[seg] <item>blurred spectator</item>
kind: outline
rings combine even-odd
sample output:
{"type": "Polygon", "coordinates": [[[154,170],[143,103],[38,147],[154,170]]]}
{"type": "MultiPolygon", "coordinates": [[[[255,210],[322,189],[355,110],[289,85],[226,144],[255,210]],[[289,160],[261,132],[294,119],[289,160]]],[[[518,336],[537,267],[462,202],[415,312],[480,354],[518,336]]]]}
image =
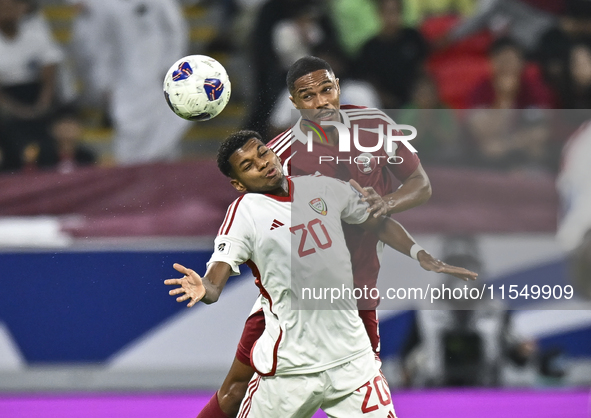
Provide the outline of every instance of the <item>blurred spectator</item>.
{"type": "Polygon", "coordinates": [[[331,23],[324,10],[322,1],[316,0],[270,0],[262,5],[255,19],[251,40],[251,61],[254,72],[254,88],[255,96],[245,125],[246,129],[253,129],[261,133],[264,138],[269,136],[268,131],[269,127],[268,122],[273,107],[279,95],[284,89],[287,70],[285,63],[289,60],[288,56],[295,56],[295,48],[299,48],[298,54],[302,52],[302,39],[308,47],[316,42],[309,43],[307,36],[316,37],[322,37],[322,42],[336,47],[337,43],[331,23]],[[314,26],[315,35],[307,34],[302,31],[303,26],[314,26]],[[286,36],[289,31],[292,37],[297,32],[297,39],[285,39],[278,36],[286,36]],[[278,54],[277,46],[283,48],[281,58],[278,54]]]}
{"type": "Polygon", "coordinates": [[[515,42],[507,38],[503,38],[494,42],[490,50],[492,75],[475,88],[471,96],[471,109],[481,109],[468,112],[467,126],[473,145],[471,161],[481,167],[515,170],[536,170],[549,171],[555,167],[556,156],[551,147],[547,115],[539,109],[551,107],[550,93],[540,79],[524,72],[525,62],[522,51],[515,42]],[[512,110],[508,109],[529,109],[525,111],[512,110]],[[507,109],[503,111],[492,109],[507,109]]]}
{"type": "Polygon", "coordinates": [[[60,172],[67,173],[72,171],[78,166],[90,165],[96,163],[97,159],[94,151],[86,146],[82,142],[82,126],[79,119],[72,113],[65,113],[55,118],[51,130],[52,136],[56,144],[58,157],[57,168],[60,172]]]}
{"type": "Polygon", "coordinates": [[[568,0],[480,0],[476,12],[470,17],[460,23],[440,40],[435,42],[434,46],[438,48],[448,46],[484,29],[489,29],[496,38],[507,38],[514,41],[528,57],[538,61],[545,79],[551,84],[564,73],[566,68],[567,54],[570,41],[567,35],[568,29],[560,15],[567,10],[568,0]]]}
{"type": "Polygon", "coordinates": [[[591,41],[591,3],[587,0],[552,0],[552,2],[563,5],[561,10],[560,27],[573,38],[582,40],[589,44],[591,41]]]}
{"type": "Polygon", "coordinates": [[[404,20],[407,25],[415,27],[419,26],[423,21],[429,18],[446,15],[457,15],[463,17],[468,17],[474,11],[476,0],[404,0],[404,20]]]}
{"type": "Polygon", "coordinates": [[[463,39],[474,33],[484,29],[489,29],[497,37],[508,37],[517,43],[527,53],[532,55],[543,49],[548,49],[551,40],[559,40],[551,43],[560,45],[560,40],[564,39],[559,29],[559,18],[553,14],[536,6],[534,0],[479,0],[477,9],[472,16],[458,24],[445,38],[440,44],[447,45],[463,39]]]}
{"type": "MultiPolygon", "coordinates": [[[[535,342],[519,338],[512,328],[510,313],[501,305],[485,296],[482,300],[478,299],[452,297],[438,301],[434,310],[421,310],[416,312],[414,327],[404,350],[404,378],[408,386],[421,387],[446,386],[495,386],[501,384],[501,371],[507,361],[521,366],[533,361],[537,347],[535,342]]],[[[445,253],[442,258],[447,263],[459,265],[480,273],[478,282],[483,280],[482,265],[476,240],[471,237],[448,237],[444,244],[445,253]]],[[[450,276],[444,284],[450,289],[463,289],[467,285],[469,295],[472,287],[482,287],[475,282],[464,283],[450,276]]]]}
{"type": "Polygon", "coordinates": [[[48,131],[51,110],[56,98],[56,66],[63,58],[62,53],[53,40],[46,23],[39,13],[30,13],[30,3],[23,0],[0,0],[0,148],[2,155],[2,170],[15,170],[32,163],[42,166],[49,165],[55,153],[48,131]]]}
{"type": "Polygon", "coordinates": [[[217,20],[216,25],[217,32],[215,37],[208,43],[205,49],[208,55],[214,54],[217,52],[232,52],[236,46],[232,39],[232,31],[236,18],[240,11],[238,2],[235,0],[222,0],[213,5],[218,7],[220,16],[217,20]]]}
{"type": "Polygon", "coordinates": [[[569,109],[591,109],[591,49],[585,43],[579,43],[570,48],[569,60],[566,75],[558,87],[559,99],[562,108],[569,109]]]}
{"type": "Polygon", "coordinates": [[[176,0],[79,0],[81,12],[75,21],[74,36],[78,54],[88,72],[82,73],[84,82],[97,94],[108,99],[110,114],[115,128],[114,147],[115,158],[118,163],[127,164],[174,159],[180,157],[180,142],[190,124],[172,113],[162,97],[162,84],[165,73],[172,64],[187,53],[188,39],[188,30],[179,5],[176,0]]]}
{"type": "Polygon", "coordinates": [[[573,286],[577,294],[591,299],[591,162],[591,122],[586,122],[571,138],[566,145],[563,152],[562,167],[557,182],[557,187],[561,201],[561,211],[557,236],[559,242],[569,256],[571,277],[573,286]]]}
{"type": "Polygon", "coordinates": [[[363,47],[358,59],[358,74],[368,79],[380,94],[382,103],[385,108],[397,108],[407,103],[410,98],[411,89],[417,75],[421,69],[427,54],[427,44],[420,33],[414,29],[403,26],[402,13],[402,0],[379,0],[379,6],[380,16],[382,20],[382,30],[379,35],[368,41],[363,47]]]}
{"type": "Polygon", "coordinates": [[[468,128],[471,138],[472,154],[470,158],[471,163],[480,168],[484,168],[517,171],[552,172],[555,168],[556,153],[550,140],[550,130],[548,124],[548,115],[542,111],[534,109],[526,110],[506,110],[480,109],[470,111],[468,117],[468,128]]]}
{"type": "MultiPolygon", "coordinates": [[[[96,42],[95,48],[99,46],[98,41],[93,39],[97,34],[97,23],[94,21],[100,17],[95,10],[98,6],[94,6],[101,0],[67,0],[71,5],[75,17],[73,23],[72,32],[71,47],[75,70],[75,77],[80,81],[81,87],[82,102],[84,105],[99,106],[106,106],[107,94],[109,83],[106,74],[97,74],[94,63],[97,52],[95,49],[91,48],[89,42],[96,42]]],[[[104,59],[110,59],[110,54],[106,54],[104,59]]]]}
{"type": "Polygon", "coordinates": [[[358,54],[363,45],[379,33],[381,29],[381,24],[377,5],[377,1],[357,0],[333,0],[330,2],[331,8],[331,17],[337,30],[340,46],[349,59],[354,59],[358,54]]]}
{"type": "Polygon", "coordinates": [[[410,103],[398,113],[397,122],[403,124],[408,124],[417,128],[419,134],[413,143],[419,152],[422,163],[457,163],[461,158],[461,153],[459,137],[460,131],[456,115],[441,102],[436,84],[429,75],[423,74],[417,79],[412,90],[410,103]]]}
{"type": "MultiPolygon", "coordinates": [[[[317,48],[314,55],[324,60],[329,63],[339,81],[341,104],[349,104],[371,108],[380,108],[381,104],[379,100],[379,96],[371,84],[365,81],[352,78],[346,61],[340,54],[329,48],[317,48]]],[[[276,103],[272,111],[270,120],[271,132],[271,136],[277,135],[292,126],[296,122],[292,118],[295,107],[289,98],[290,94],[286,87],[278,98],[276,103]]],[[[299,119],[299,112],[295,113],[299,119]]]]}
{"type": "Polygon", "coordinates": [[[284,85],[285,72],[283,71],[276,52],[273,47],[273,31],[279,22],[290,17],[290,11],[298,6],[298,0],[269,0],[261,6],[256,15],[250,42],[250,53],[253,70],[254,92],[253,102],[245,124],[245,128],[256,130],[265,138],[268,134],[268,120],[273,106],[284,85]]]}
{"type": "Polygon", "coordinates": [[[276,52],[280,62],[283,72],[287,72],[289,68],[294,62],[303,57],[308,55],[312,55],[312,50],[326,40],[326,35],[319,20],[320,15],[320,11],[315,3],[309,2],[304,2],[294,9],[290,17],[277,23],[273,29],[272,34],[272,39],[273,47],[276,52]]]}
{"type": "Polygon", "coordinates": [[[522,50],[517,43],[508,38],[502,38],[497,40],[491,45],[489,54],[491,63],[491,76],[480,83],[472,93],[470,99],[470,108],[514,109],[539,108],[548,108],[552,107],[550,92],[540,79],[525,72],[526,61],[522,50]]]}

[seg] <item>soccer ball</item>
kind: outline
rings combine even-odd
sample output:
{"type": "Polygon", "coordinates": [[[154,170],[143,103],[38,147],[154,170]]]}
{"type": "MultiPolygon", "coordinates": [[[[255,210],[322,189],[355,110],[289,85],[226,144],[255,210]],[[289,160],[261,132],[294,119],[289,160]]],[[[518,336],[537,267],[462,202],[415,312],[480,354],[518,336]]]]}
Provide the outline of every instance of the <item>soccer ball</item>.
{"type": "Polygon", "coordinates": [[[193,121],[205,121],[213,118],[220,114],[229,101],[231,92],[231,84],[225,68],[217,61],[209,56],[199,55],[193,55],[182,58],[174,63],[165,76],[163,88],[166,101],[175,114],[185,119],[193,121]]]}

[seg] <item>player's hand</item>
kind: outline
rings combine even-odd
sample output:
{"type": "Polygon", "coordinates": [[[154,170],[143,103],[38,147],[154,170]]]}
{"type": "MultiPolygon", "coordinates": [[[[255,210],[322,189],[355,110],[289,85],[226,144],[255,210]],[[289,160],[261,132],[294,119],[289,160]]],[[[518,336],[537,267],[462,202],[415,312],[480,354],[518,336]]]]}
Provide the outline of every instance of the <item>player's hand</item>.
{"type": "Polygon", "coordinates": [[[423,250],[421,250],[417,255],[418,260],[422,268],[428,271],[433,271],[437,273],[442,273],[451,275],[465,281],[476,280],[479,275],[476,273],[461,267],[452,266],[445,263],[432,257],[430,254],[423,250]]]}
{"type": "Polygon", "coordinates": [[[201,278],[195,271],[187,268],[177,263],[176,262],[173,266],[175,270],[185,275],[180,279],[168,279],[164,281],[164,284],[169,285],[179,285],[182,286],[169,291],[169,295],[182,295],[176,298],[177,302],[183,302],[190,299],[190,301],[187,306],[192,307],[205,296],[206,291],[201,278]]]}
{"type": "Polygon", "coordinates": [[[350,178],[349,182],[358,192],[362,194],[361,200],[369,204],[368,212],[372,213],[374,217],[384,216],[388,215],[393,206],[387,202],[371,187],[362,187],[354,180],[350,178]]]}

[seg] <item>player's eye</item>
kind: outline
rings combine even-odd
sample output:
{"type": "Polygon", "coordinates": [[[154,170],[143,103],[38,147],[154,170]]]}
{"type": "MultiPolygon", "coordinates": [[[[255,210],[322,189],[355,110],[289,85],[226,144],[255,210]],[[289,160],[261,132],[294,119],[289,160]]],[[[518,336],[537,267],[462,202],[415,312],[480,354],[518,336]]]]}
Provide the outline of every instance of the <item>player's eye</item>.
{"type": "Polygon", "coordinates": [[[252,164],[247,164],[243,166],[243,171],[245,171],[249,170],[252,166],[252,164]]]}

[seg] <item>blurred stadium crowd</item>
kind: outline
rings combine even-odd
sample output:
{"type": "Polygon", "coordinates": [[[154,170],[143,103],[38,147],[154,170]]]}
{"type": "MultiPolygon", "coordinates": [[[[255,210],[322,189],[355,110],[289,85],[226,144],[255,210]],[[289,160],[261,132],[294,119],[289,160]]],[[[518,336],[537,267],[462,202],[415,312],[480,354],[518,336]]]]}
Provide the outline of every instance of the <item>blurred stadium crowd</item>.
{"type": "Polygon", "coordinates": [[[61,170],[98,161],[126,164],[175,159],[203,153],[213,148],[183,146],[183,138],[218,139],[239,126],[260,130],[268,139],[290,125],[285,79],[288,66],[303,55],[318,55],[331,63],[342,84],[342,102],[389,109],[401,109],[397,117],[421,125],[421,135],[414,141],[424,163],[467,164],[498,169],[530,169],[557,172],[561,146],[586,117],[584,112],[544,113],[544,109],[588,109],[591,102],[591,5],[585,0],[337,0],[251,0],[199,1],[151,0],[128,2],[89,0],[0,0],[0,97],[1,167],[5,171],[59,166],[61,170]],[[232,104],[227,121],[193,128],[167,113],[160,95],[162,75],[178,57],[188,54],[210,54],[226,65],[233,81],[232,104]],[[522,109],[510,112],[471,112],[466,109],[522,109]]]}
{"type": "MultiPolygon", "coordinates": [[[[425,166],[467,167],[544,176],[558,175],[566,142],[591,115],[591,2],[584,0],[222,0],[181,1],[171,0],[0,0],[0,168],[5,174],[49,169],[67,173],[87,164],[121,165],[211,157],[219,140],[238,128],[256,129],[268,140],[290,126],[292,107],[284,84],[288,66],[304,55],[316,55],[331,63],[342,89],[341,102],[393,110],[395,121],[417,127],[419,136],[412,142],[425,166]],[[227,69],[233,85],[230,106],[214,121],[191,125],[172,114],[161,95],[163,76],[173,62],[187,54],[205,54],[217,58],[227,69]]],[[[589,258],[591,220],[584,208],[591,208],[588,154],[591,132],[583,128],[583,136],[571,148],[571,169],[560,177],[564,203],[574,203],[573,196],[582,196],[571,224],[575,232],[564,232],[569,250],[582,249],[579,260],[589,258]]],[[[481,374],[465,372],[473,363],[463,362],[447,376],[420,375],[421,358],[414,351],[418,337],[405,346],[407,385],[489,385],[498,383],[498,355],[481,374]],[[468,375],[476,381],[458,381],[468,375]]],[[[535,341],[517,341],[510,333],[510,319],[500,310],[494,319],[498,326],[497,353],[508,347],[511,361],[519,365],[535,363],[543,375],[558,379],[562,372],[554,363],[558,354],[537,352],[535,341]]],[[[451,314],[446,320],[453,340],[455,331],[470,321],[469,314],[451,314]]],[[[458,253],[467,258],[456,263],[480,263],[469,239],[458,253]]],[[[578,275],[589,278],[588,269],[578,275]]],[[[420,315],[416,321],[430,321],[420,315]]]]}

